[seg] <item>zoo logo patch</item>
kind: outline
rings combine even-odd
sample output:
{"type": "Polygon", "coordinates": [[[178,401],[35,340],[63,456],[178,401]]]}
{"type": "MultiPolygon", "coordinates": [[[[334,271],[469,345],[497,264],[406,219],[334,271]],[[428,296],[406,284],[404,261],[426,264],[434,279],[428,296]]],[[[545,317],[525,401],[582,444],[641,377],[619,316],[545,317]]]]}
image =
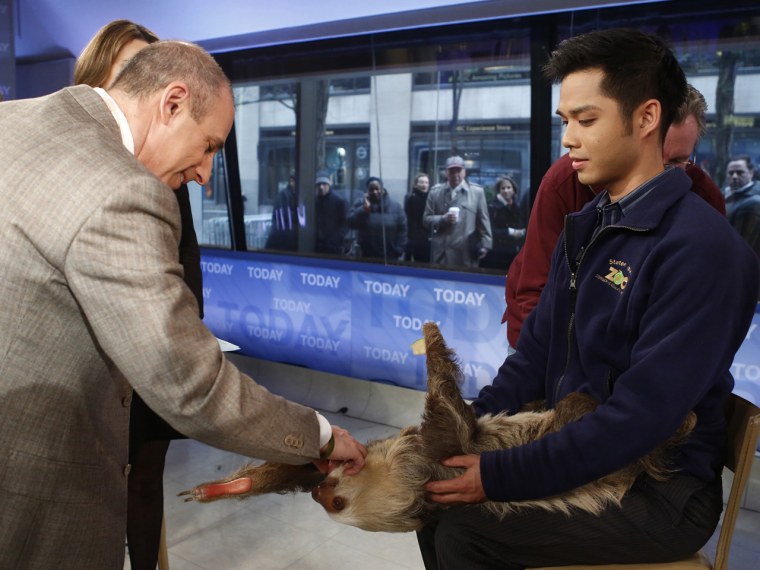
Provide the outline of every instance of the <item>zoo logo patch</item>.
{"type": "Polygon", "coordinates": [[[614,259],[609,259],[609,268],[605,273],[595,275],[596,278],[609,286],[618,293],[622,294],[629,282],[632,271],[631,267],[626,262],[614,259]]]}

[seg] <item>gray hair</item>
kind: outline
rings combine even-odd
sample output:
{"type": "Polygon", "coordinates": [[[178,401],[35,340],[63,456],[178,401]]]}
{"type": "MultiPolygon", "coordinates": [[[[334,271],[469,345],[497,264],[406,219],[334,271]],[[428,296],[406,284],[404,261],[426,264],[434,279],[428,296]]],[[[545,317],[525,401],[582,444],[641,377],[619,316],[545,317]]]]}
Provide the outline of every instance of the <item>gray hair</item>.
{"type": "Polygon", "coordinates": [[[192,98],[191,117],[197,121],[205,116],[220,89],[224,88],[231,91],[230,83],[221,68],[211,55],[195,44],[176,41],[161,41],[148,45],[133,56],[116,78],[111,88],[120,90],[128,95],[140,99],[161,90],[174,81],[183,81],[188,87],[192,98]]]}

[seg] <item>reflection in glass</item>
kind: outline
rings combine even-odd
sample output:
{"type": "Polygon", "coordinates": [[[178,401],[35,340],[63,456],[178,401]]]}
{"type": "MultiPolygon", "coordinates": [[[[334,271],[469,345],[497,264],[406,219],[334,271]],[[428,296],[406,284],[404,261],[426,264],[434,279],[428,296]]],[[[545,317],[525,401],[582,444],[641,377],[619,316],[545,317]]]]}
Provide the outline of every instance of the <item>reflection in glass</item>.
{"type": "MultiPolygon", "coordinates": [[[[236,105],[236,133],[246,222],[267,230],[266,237],[248,232],[247,248],[344,256],[390,263],[412,263],[430,266],[429,231],[421,225],[421,211],[417,213],[416,236],[425,243],[415,256],[408,247],[407,193],[417,174],[425,174],[429,188],[444,181],[446,157],[459,153],[468,160],[468,184],[483,187],[484,200],[493,196],[492,186],[506,172],[518,177],[522,188],[527,188],[530,157],[528,134],[530,99],[530,64],[528,34],[523,27],[438,43],[436,49],[415,45],[399,51],[398,46],[359,46],[355,51],[370,50],[362,59],[371,63],[370,67],[330,71],[330,65],[337,63],[324,53],[322,71],[317,80],[296,75],[269,80],[239,79],[233,82],[236,105]],[[324,234],[325,207],[311,180],[303,180],[298,171],[297,132],[316,132],[308,148],[314,157],[313,170],[330,178],[330,196],[344,200],[349,206],[349,227],[340,249],[324,234]],[[365,191],[372,175],[383,180],[383,197],[364,212],[365,191]],[[310,116],[299,116],[301,89],[307,84],[314,98],[310,116]],[[384,239],[370,239],[361,214],[368,214],[368,226],[385,230],[384,239]]],[[[454,269],[477,269],[476,261],[431,264],[454,269]]]]}
{"type": "MultiPolygon", "coordinates": [[[[249,50],[222,56],[233,81],[236,105],[236,135],[249,248],[315,255],[314,175],[321,169],[329,173],[332,191],[352,205],[362,198],[370,175],[381,177],[389,198],[405,207],[416,174],[427,174],[431,188],[446,181],[445,158],[456,154],[467,160],[467,182],[482,186],[488,203],[496,199],[495,184],[499,176],[513,176],[519,189],[516,200],[526,220],[531,196],[542,176],[531,160],[531,136],[551,139],[552,161],[561,155],[559,120],[536,119],[537,113],[553,114],[558,90],[547,85],[543,97],[555,102],[534,108],[542,62],[533,60],[537,41],[545,52],[566,37],[604,27],[630,26],[667,37],[691,82],[705,96],[708,106],[708,130],[696,149],[697,164],[721,187],[726,183],[726,167],[731,157],[747,153],[756,164],[760,159],[760,98],[760,35],[757,24],[760,8],[751,2],[740,0],[729,5],[711,0],[694,5],[675,2],[653,4],[650,12],[627,6],[560,12],[551,15],[443,25],[425,31],[389,32],[249,50]],[[282,210],[282,194],[295,170],[298,200],[291,199],[287,210],[282,210]],[[287,240],[267,239],[298,218],[305,221],[287,240]],[[304,116],[300,116],[304,87],[311,89],[312,105],[304,116]],[[298,175],[299,164],[310,164],[307,180],[298,175]]],[[[340,256],[358,255],[356,229],[349,230],[340,256]]],[[[403,263],[439,268],[436,263],[407,251],[403,263]]],[[[478,267],[444,267],[474,271],[500,272],[504,270],[478,267]]],[[[401,263],[386,251],[384,263],[401,263]]],[[[546,160],[545,153],[534,153],[536,160],[546,160]]]]}

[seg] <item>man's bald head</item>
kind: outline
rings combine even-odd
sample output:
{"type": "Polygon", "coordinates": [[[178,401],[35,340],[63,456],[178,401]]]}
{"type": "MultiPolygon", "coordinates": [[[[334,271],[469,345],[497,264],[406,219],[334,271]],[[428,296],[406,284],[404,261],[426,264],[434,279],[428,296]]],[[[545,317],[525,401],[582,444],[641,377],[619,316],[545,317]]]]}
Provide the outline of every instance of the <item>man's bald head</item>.
{"type": "Polygon", "coordinates": [[[220,88],[231,90],[229,81],[216,61],[205,50],[194,44],[176,41],[161,41],[149,45],[142,49],[130,59],[109,89],[122,91],[127,95],[136,99],[143,99],[162,90],[171,83],[177,81],[185,83],[193,97],[191,113],[194,119],[198,120],[206,115],[212,103],[218,95],[220,88]]]}

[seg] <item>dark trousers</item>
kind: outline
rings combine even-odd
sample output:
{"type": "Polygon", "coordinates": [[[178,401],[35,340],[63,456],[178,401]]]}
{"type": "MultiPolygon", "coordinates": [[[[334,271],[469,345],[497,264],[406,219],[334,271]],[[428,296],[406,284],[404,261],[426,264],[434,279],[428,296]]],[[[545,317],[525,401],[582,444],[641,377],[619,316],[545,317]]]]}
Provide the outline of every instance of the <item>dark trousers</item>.
{"type": "Polygon", "coordinates": [[[169,439],[143,442],[130,456],[130,463],[132,467],[128,481],[127,536],[127,543],[130,560],[131,570],[155,570],[159,554],[160,536],[164,510],[163,473],[166,454],[170,443],[169,439]]]}
{"type": "Polygon", "coordinates": [[[166,455],[171,440],[185,438],[150,409],[135,392],[133,398],[130,415],[130,437],[129,460],[132,467],[128,480],[127,523],[127,543],[132,570],[155,570],[159,552],[160,536],[164,509],[163,476],[166,455]]]}
{"type": "Polygon", "coordinates": [[[656,482],[644,477],[636,483],[623,500],[621,507],[611,507],[598,516],[577,510],[569,515],[530,509],[509,515],[500,521],[478,506],[456,507],[442,511],[442,515],[417,533],[426,570],[490,569],[513,570],[533,567],[578,564],[647,563],[668,562],[688,557],[698,551],[711,537],[717,525],[722,509],[722,486],[720,477],[709,483],[684,475],[678,475],[665,482],[656,482]]]}

